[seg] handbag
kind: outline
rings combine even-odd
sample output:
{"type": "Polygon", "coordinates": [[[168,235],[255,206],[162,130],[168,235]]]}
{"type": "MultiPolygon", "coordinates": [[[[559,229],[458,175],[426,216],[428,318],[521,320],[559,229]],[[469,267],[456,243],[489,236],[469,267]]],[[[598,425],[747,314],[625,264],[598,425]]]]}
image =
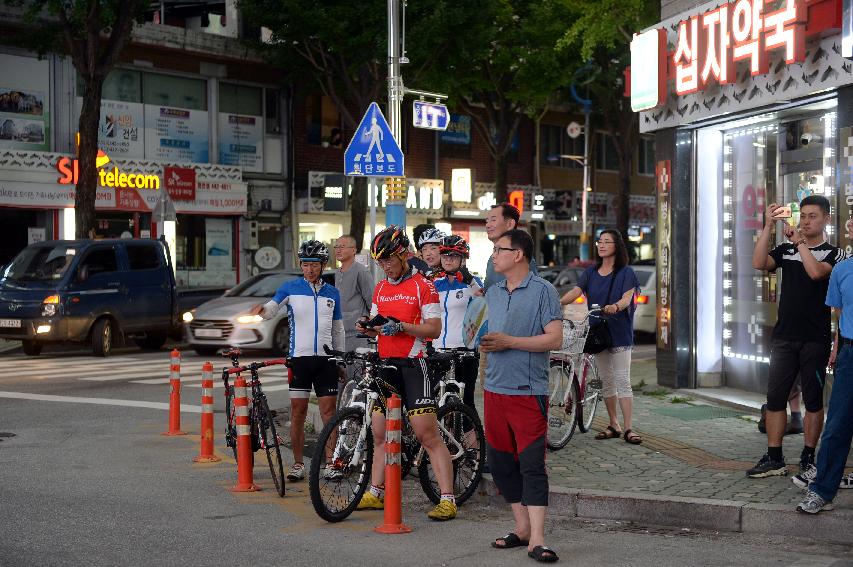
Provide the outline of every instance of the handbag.
{"type": "MultiPolygon", "coordinates": [[[[612,336],[606,319],[601,318],[590,327],[587,338],[584,344],[584,353],[589,354],[597,354],[611,347],[613,342],[612,336]]],[[[618,276],[620,270],[613,273],[613,277],[610,284],[606,298],[607,304],[609,304],[610,298],[615,281],[618,276]]]]}

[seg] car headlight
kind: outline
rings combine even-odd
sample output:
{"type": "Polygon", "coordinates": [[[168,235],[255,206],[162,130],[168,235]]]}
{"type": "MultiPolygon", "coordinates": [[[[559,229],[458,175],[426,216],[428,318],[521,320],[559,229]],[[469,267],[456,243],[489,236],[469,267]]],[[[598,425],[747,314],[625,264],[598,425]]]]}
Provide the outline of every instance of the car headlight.
{"type": "Polygon", "coordinates": [[[259,315],[250,315],[242,315],[237,318],[237,322],[242,324],[246,324],[257,323],[263,321],[263,318],[259,315]]]}
{"type": "Polygon", "coordinates": [[[184,312],[182,316],[182,320],[186,323],[191,323],[194,318],[193,313],[190,311],[186,312],[184,312]]]}

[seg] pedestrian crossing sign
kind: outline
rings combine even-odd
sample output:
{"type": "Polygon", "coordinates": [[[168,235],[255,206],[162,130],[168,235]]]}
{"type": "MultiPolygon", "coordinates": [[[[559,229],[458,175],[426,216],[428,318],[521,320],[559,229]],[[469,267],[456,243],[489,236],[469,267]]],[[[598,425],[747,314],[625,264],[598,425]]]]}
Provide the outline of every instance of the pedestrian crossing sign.
{"type": "Polygon", "coordinates": [[[378,105],[372,101],[346,150],[344,155],[345,161],[344,168],[346,176],[384,177],[388,176],[395,177],[404,176],[404,156],[402,151],[393,136],[389,126],[378,105]]]}

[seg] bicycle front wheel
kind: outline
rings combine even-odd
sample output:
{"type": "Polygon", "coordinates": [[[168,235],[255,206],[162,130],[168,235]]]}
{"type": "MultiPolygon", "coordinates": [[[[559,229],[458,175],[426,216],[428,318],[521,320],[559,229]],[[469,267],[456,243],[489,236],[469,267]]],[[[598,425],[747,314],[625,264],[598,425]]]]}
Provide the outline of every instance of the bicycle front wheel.
{"type": "MultiPolygon", "coordinates": [[[[437,413],[440,434],[450,453],[453,469],[453,492],[457,504],[462,504],[474,494],[481,479],[486,447],[483,427],[477,413],[468,406],[460,402],[449,402],[442,406],[437,413]]],[[[429,455],[425,452],[419,467],[419,475],[422,488],[429,499],[436,504],[440,501],[441,491],[430,462],[429,455]]]]}
{"type": "Polygon", "coordinates": [[[236,425],[235,419],[235,410],[233,392],[233,386],[229,386],[225,394],[226,427],[225,436],[226,446],[231,448],[235,462],[237,461],[236,425]]]}
{"type": "MultiPolygon", "coordinates": [[[[595,363],[585,357],[582,370],[585,374],[585,386],[583,394],[578,400],[577,420],[578,426],[582,433],[586,433],[591,427],[602,393],[602,386],[595,363]]],[[[575,374],[575,382],[578,383],[579,374],[575,374]]]]}
{"type": "Polygon", "coordinates": [[[269,409],[266,397],[261,397],[258,402],[256,414],[260,446],[265,450],[274,485],[280,497],[283,497],[285,493],[285,478],[280,449],[282,442],[278,436],[276,430],[272,412],[269,409]]]}
{"type": "Polygon", "coordinates": [[[566,362],[555,360],[551,362],[549,370],[549,395],[547,443],[548,449],[555,451],[564,448],[572,437],[578,422],[577,415],[579,396],[579,388],[576,378],[570,372],[566,362]]]}
{"type": "Polygon", "coordinates": [[[324,427],[319,436],[309,471],[309,491],[313,507],[319,516],[329,522],[338,522],[343,520],[355,510],[370,482],[373,448],[372,433],[363,408],[348,407],[339,411],[324,427]]]}

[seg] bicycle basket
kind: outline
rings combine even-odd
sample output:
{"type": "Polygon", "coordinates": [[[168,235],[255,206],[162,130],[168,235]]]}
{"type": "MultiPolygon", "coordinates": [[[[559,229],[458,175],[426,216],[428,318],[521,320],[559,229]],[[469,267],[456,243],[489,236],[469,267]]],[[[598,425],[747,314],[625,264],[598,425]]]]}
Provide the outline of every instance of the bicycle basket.
{"type": "Polygon", "coordinates": [[[563,339],[560,352],[572,355],[584,353],[584,347],[590,328],[588,321],[580,322],[569,320],[563,320],[563,339]]]}

